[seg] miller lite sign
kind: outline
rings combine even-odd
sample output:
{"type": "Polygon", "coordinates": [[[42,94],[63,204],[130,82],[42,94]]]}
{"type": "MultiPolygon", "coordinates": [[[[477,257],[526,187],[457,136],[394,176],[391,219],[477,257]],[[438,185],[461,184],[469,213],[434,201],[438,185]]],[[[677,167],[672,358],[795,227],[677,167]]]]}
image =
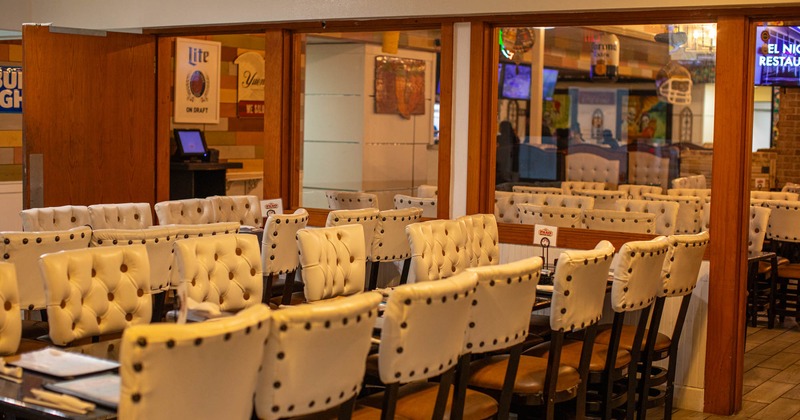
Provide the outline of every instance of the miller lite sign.
{"type": "Polygon", "coordinates": [[[534,226],[534,233],[533,244],[542,246],[542,244],[546,244],[552,247],[556,247],[557,245],[558,227],[554,226],[544,225],[538,224],[534,226]]]}
{"type": "Polygon", "coordinates": [[[175,68],[175,101],[174,123],[211,123],[215,124],[219,122],[220,57],[221,43],[210,41],[181,38],[176,38],[175,68]]]}

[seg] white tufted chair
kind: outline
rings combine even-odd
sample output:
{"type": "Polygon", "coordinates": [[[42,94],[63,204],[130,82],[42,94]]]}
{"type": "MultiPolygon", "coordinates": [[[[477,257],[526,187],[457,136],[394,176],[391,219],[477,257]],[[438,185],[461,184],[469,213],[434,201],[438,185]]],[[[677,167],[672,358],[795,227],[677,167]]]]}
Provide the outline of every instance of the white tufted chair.
{"type": "Polygon", "coordinates": [[[647,193],[652,194],[662,194],[664,190],[661,186],[641,185],[623,184],[618,186],[618,190],[625,194],[625,198],[639,200],[643,198],[643,194],[647,193]]]}
{"type": "Polygon", "coordinates": [[[702,197],[652,194],[644,194],[643,199],[651,201],[664,201],[675,202],[679,204],[675,227],[675,233],[680,234],[686,234],[697,233],[703,230],[703,209],[704,203],[702,197]]]}
{"type": "Polygon", "coordinates": [[[46,309],[45,286],[41,271],[38,266],[38,261],[41,255],[65,250],[88,248],[91,238],[92,230],[88,225],[67,230],[60,231],[28,232],[0,232],[0,245],[2,249],[3,261],[11,263],[15,265],[20,298],[20,305],[23,309],[32,310],[46,309]]]}
{"type": "Polygon", "coordinates": [[[676,178],[672,180],[672,188],[683,189],[683,188],[694,189],[707,189],[707,184],[706,179],[704,175],[700,174],[701,175],[695,175],[684,177],[676,178]]]}
{"type": "Polygon", "coordinates": [[[79,249],[46,254],[41,257],[40,264],[45,282],[48,320],[50,338],[54,344],[63,346],[82,338],[120,332],[129,326],[149,323],[152,315],[152,302],[150,290],[150,269],[146,246],[140,244],[122,247],[108,247],[79,249]]]}
{"type": "MultiPolygon", "coordinates": [[[[766,200],[761,205],[771,210],[766,236],[770,240],[773,250],[781,254],[785,246],[800,242],[800,201],[766,200]]],[[[800,302],[796,285],[800,284],[800,264],[796,263],[778,264],[777,284],[777,301],[775,314],[782,318],[786,316],[800,316],[800,302]]]]}
{"type": "Polygon", "coordinates": [[[775,200],[794,201],[798,201],[800,194],[791,192],[784,192],[762,191],[750,191],[750,199],[761,200],[775,200]]]}
{"type": "Polygon", "coordinates": [[[328,207],[333,210],[346,209],[378,208],[378,202],[377,195],[369,193],[359,192],[335,191],[326,191],[325,195],[328,201],[328,207]]]}
{"type": "Polygon", "coordinates": [[[607,186],[605,182],[581,181],[573,180],[568,181],[564,181],[561,185],[562,193],[568,195],[572,195],[574,190],[604,190],[607,186]]]}
{"type": "Polygon", "coordinates": [[[562,188],[552,187],[539,187],[531,186],[515,185],[511,188],[513,192],[523,193],[530,194],[540,194],[559,195],[564,193],[564,190],[562,188]]]}
{"type": "Polygon", "coordinates": [[[594,199],[594,209],[614,210],[616,201],[625,198],[625,193],[620,191],[594,190],[575,190],[571,193],[576,196],[590,197],[594,199]]]}
{"type": "Polygon", "coordinates": [[[784,192],[796,193],[800,193],[800,184],[792,183],[788,182],[782,187],[781,191],[784,192]]]}
{"type": "Polygon", "coordinates": [[[471,266],[470,256],[468,249],[466,227],[462,221],[442,219],[410,224],[405,228],[411,250],[411,272],[414,276],[414,281],[419,282],[443,279],[459,273],[471,266]]]}
{"type": "MultiPolygon", "coordinates": [[[[567,180],[572,181],[595,182],[601,182],[610,185],[616,185],[619,183],[620,161],[609,159],[590,153],[576,153],[565,156],[565,175],[567,180]]],[[[593,189],[603,189],[601,188],[590,188],[593,189]]]]}
{"type": "Polygon", "coordinates": [[[495,213],[498,220],[510,223],[519,223],[520,219],[517,206],[519,204],[530,204],[557,207],[564,207],[582,209],[589,209],[594,208],[594,198],[581,196],[570,195],[531,194],[523,193],[512,193],[509,195],[501,195],[499,199],[496,195],[495,213]]]}
{"type": "Polygon", "coordinates": [[[411,249],[405,231],[407,225],[418,222],[422,215],[422,209],[412,207],[405,209],[385,210],[380,212],[371,245],[372,262],[368,290],[374,290],[377,286],[380,262],[404,261],[399,284],[406,284],[410,267],[411,249]]]}
{"type": "Polygon", "coordinates": [[[595,230],[649,234],[655,234],[655,215],[647,213],[619,211],[613,210],[584,210],[581,218],[583,226],[588,229],[595,230]]]}
{"type": "Polygon", "coordinates": [[[242,225],[255,227],[259,228],[263,226],[263,218],[261,212],[260,202],[257,196],[251,195],[243,195],[239,196],[212,196],[207,198],[212,202],[214,210],[214,222],[237,222],[242,225]]]}
{"type": "MultiPolygon", "coordinates": [[[[768,327],[772,327],[774,323],[774,312],[775,302],[771,293],[775,288],[774,281],[770,282],[765,279],[768,275],[773,278],[773,271],[771,262],[763,261],[748,262],[748,315],[751,320],[752,326],[757,326],[758,312],[759,308],[764,301],[768,304],[768,327]]],[[[748,256],[752,257],[763,251],[771,208],[751,205],[748,238],[748,256]]]]}
{"type": "Polygon", "coordinates": [[[576,208],[564,207],[546,206],[530,204],[518,204],[520,219],[520,223],[524,224],[535,225],[541,224],[550,226],[574,228],[582,228],[581,219],[582,210],[576,208]]]}
{"type": "Polygon", "coordinates": [[[468,267],[476,267],[499,264],[499,242],[497,222],[494,215],[486,214],[475,214],[460,217],[458,220],[463,223],[467,239],[467,256],[470,262],[468,267]]]}
{"type": "Polygon", "coordinates": [[[93,229],[139,229],[149,227],[153,225],[152,220],[151,208],[149,203],[123,203],[119,204],[101,204],[88,206],[90,218],[90,223],[93,229]]]}
{"type": "Polygon", "coordinates": [[[256,235],[242,234],[229,234],[177,240],[174,246],[179,288],[185,288],[187,298],[200,303],[207,302],[218,307],[220,311],[235,312],[260,303],[263,292],[263,284],[259,245],[256,235]]]}
{"type": "Polygon", "coordinates": [[[515,193],[502,191],[495,191],[494,206],[494,213],[497,220],[504,223],[519,223],[519,217],[517,213],[516,203],[512,200],[515,193]]]}
{"type": "Polygon", "coordinates": [[[241,312],[235,316],[204,323],[143,325],[131,327],[125,331],[121,342],[120,363],[121,388],[118,414],[120,419],[223,419],[250,420],[253,407],[253,395],[256,390],[257,372],[262,362],[263,346],[270,329],[270,310],[263,305],[257,305],[241,312]]]}
{"type": "Polygon", "coordinates": [[[353,224],[358,224],[363,226],[365,256],[367,261],[371,261],[372,257],[371,252],[374,233],[376,227],[378,223],[380,210],[374,208],[361,208],[363,209],[340,210],[333,210],[329,212],[326,222],[326,227],[332,227],[353,224]]]}
{"type": "Polygon", "coordinates": [[[428,198],[433,198],[438,197],[438,185],[427,185],[423,184],[418,186],[416,194],[417,197],[428,198]]]}
{"type": "Polygon", "coordinates": [[[200,198],[192,198],[190,199],[164,201],[155,204],[154,209],[160,225],[175,224],[203,224],[215,222],[215,215],[213,203],[210,199],[200,198]]]}
{"type": "Polygon", "coordinates": [[[433,218],[437,218],[437,204],[438,198],[436,197],[427,198],[423,197],[415,197],[399,194],[394,195],[394,205],[395,209],[402,209],[414,207],[419,208],[423,210],[423,217],[433,218]]]}
{"type": "Polygon", "coordinates": [[[291,301],[296,273],[299,263],[297,248],[297,232],[307,226],[308,216],[307,210],[300,208],[292,214],[272,214],[267,219],[262,237],[261,254],[263,273],[266,277],[262,302],[268,302],[273,296],[273,283],[281,274],[286,276],[281,292],[281,304],[288,305],[291,301]]]}
{"type": "Polygon", "coordinates": [[[241,225],[239,222],[217,222],[219,223],[197,224],[182,224],[170,225],[166,226],[173,229],[178,239],[184,239],[227,234],[237,234],[241,225]]]}
{"type": "Polygon", "coordinates": [[[2,309],[0,309],[0,355],[8,355],[17,352],[20,344],[22,331],[22,325],[20,305],[15,266],[9,263],[0,263],[0,305],[2,305],[2,309]]]}
{"type": "MultiPolygon", "coordinates": [[[[592,356],[596,326],[602,314],[608,271],[615,250],[608,241],[601,241],[592,251],[567,251],[560,255],[555,273],[550,317],[551,341],[536,347],[521,357],[514,392],[523,405],[545,405],[544,418],[553,418],[554,403],[578,397],[578,418],[581,418],[585,401],[590,357],[597,358],[602,355],[592,356]],[[565,333],[585,329],[586,341],[578,340],[565,340],[565,333]]],[[[475,363],[476,368],[470,383],[478,388],[501,389],[505,378],[498,374],[509,361],[496,357],[475,363]]]]}
{"type": "Polygon", "coordinates": [[[628,182],[633,184],[652,185],[657,185],[663,188],[669,188],[669,173],[670,161],[669,157],[663,157],[657,156],[651,153],[640,151],[628,151],[628,182]]]}
{"type": "MultiPolygon", "coordinates": [[[[257,418],[267,420],[293,417],[316,413],[338,406],[347,414],[354,408],[352,404],[360,390],[365,371],[365,361],[370,348],[372,329],[378,314],[377,308],[381,301],[381,295],[375,291],[312,305],[302,305],[290,307],[273,312],[270,334],[265,347],[255,395],[255,407],[257,418]]],[[[371,409],[371,413],[377,419],[379,410],[371,409]]]]}
{"type": "Polygon", "coordinates": [[[316,229],[303,229],[297,232],[297,239],[299,251],[299,259],[304,282],[304,290],[306,301],[312,302],[360,293],[365,290],[365,276],[366,260],[365,256],[363,226],[358,224],[349,224],[340,226],[316,229]]]}
{"type": "Polygon", "coordinates": [[[67,205],[67,206],[39,208],[33,208],[20,211],[23,231],[30,231],[37,232],[42,231],[65,230],[90,224],[90,219],[88,207],[67,205]]]}
{"type": "MultiPolygon", "coordinates": [[[[365,403],[374,406],[382,404],[382,419],[392,419],[396,416],[413,419],[439,418],[448,411],[446,404],[455,367],[464,347],[464,340],[477,281],[477,273],[465,272],[450,278],[434,282],[426,282],[399,286],[392,291],[386,304],[377,363],[380,380],[386,385],[386,391],[371,398],[365,403]],[[437,376],[441,376],[440,383],[424,381],[437,376]],[[399,385],[414,382],[400,389],[399,385]]],[[[492,398],[478,392],[468,392],[464,418],[490,418],[496,413],[497,404],[492,398]]]]}
{"type": "Polygon", "coordinates": [[[664,201],[632,200],[626,199],[617,201],[615,210],[619,211],[649,213],[655,215],[655,234],[660,235],[670,235],[675,233],[675,229],[679,207],[679,203],[664,201]]]}

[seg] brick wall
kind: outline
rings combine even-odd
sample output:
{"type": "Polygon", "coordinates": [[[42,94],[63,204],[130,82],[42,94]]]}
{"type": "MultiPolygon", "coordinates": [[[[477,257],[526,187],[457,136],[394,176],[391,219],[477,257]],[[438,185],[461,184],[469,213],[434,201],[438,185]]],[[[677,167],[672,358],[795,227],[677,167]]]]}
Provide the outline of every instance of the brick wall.
{"type": "MultiPolygon", "coordinates": [[[[0,114],[0,182],[7,181],[22,181],[22,114],[0,114]]],[[[0,65],[21,65],[22,59],[22,52],[21,41],[0,41],[0,65]]]]}
{"type": "Polygon", "coordinates": [[[800,183],[800,88],[782,88],[781,93],[778,128],[779,132],[775,146],[777,150],[777,186],[781,187],[787,182],[800,183]]]}

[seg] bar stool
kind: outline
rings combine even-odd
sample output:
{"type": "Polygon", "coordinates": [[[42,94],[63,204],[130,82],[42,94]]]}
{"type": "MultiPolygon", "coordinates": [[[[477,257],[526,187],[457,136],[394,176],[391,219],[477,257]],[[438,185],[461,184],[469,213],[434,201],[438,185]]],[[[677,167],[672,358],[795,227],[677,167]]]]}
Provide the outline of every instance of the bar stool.
{"type": "Polygon", "coordinates": [[[440,219],[410,224],[406,228],[406,232],[411,251],[411,273],[413,273],[415,282],[438,280],[460,273],[469,268],[471,263],[467,248],[467,235],[464,222],[459,220],[440,219]]]}
{"type": "Polygon", "coordinates": [[[369,283],[367,290],[374,290],[377,286],[380,263],[404,261],[399,283],[404,285],[407,281],[410,265],[411,251],[405,231],[406,226],[419,221],[422,216],[422,209],[414,207],[403,209],[385,210],[379,212],[371,244],[371,263],[369,283]]]}
{"type": "Polygon", "coordinates": [[[792,259],[791,247],[797,247],[800,242],[800,223],[796,222],[800,219],[800,201],[767,200],[763,202],[762,206],[771,209],[766,237],[770,240],[772,249],[782,256],[789,258],[790,263],[778,265],[777,281],[778,287],[777,296],[776,313],[782,321],[786,315],[796,317],[800,315],[800,263],[792,259]]]}
{"type": "Polygon", "coordinates": [[[4,306],[0,314],[0,355],[8,355],[17,352],[21,342],[22,324],[16,275],[14,264],[6,263],[0,263],[0,305],[4,306]]]}
{"type": "MultiPolygon", "coordinates": [[[[368,208],[333,210],[329,212],[326,222],[326,227],[345,226],[343,225],[357,224],[363,227],[364,246],[365,256],[367,262],[373,261],[372,253],[374,240],[373,240],[380,218],[380,211],[376,208],[368,208]]],[[[366,289],[369,285],[365,283],[364,288],[366,289]]]]}
{"type": "Polygon", "coordinates": [[[777,274],[772,272],[772,266],[769,262],[760,260],[750,261],[750,258],[757,257],[763,250],[771,212],[770,208],[751,205],[748,239],[748,316],[753,327],[757,326],[758,310],[766,307],[768,311],[768,328],[774,327],[775,298],[775,289],[776,285],[775,278],[777,274]]]}
{"type": "Polygon", "coordinates": [[[365,287],[365,273],[366,265],[363,226],[359,224],[350,224],[341,226],[313,229],[302,229],[297,232],[297,244],[299,251],[299,258],[304,284],[305,302],[314,302],[326,299],[338,298],[363,292],[365,287]]]}
{"type": "Polygon", "coordinates": [[[281,294],[280,304],[285,305],[292,303],[292,295],[294,291],[295,278],[299,262],[296,237],[299,230],[306,228],[308,219],[308,212],[302,208],[297,210],[292,214],[273,214],[268,217],[263,231],[261,250],[261,257],[264,279],[264,294],[262,298],[262,303],[269,303],[275,290],[275,282],[281,275],[285,275],[285,280],[280,290],[281,294]]]}

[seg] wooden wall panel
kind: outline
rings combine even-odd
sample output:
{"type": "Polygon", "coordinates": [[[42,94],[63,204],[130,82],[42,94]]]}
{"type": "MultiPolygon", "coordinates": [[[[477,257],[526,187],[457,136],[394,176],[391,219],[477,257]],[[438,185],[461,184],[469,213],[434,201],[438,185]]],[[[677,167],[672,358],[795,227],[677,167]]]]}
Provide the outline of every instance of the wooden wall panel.
{"type": "MultiPolygon", "coordinates": [[[[52,33],[47,26],[23,26],[23,66],[25,70],[25,109],[23,117],[23,131],[26,144],[26,165],[31,154],[43,154],[44,206],[54,206],[68,204],[86,205],[95,203],[146,202],[154,203],[156,199],[155,166],[155,106],[156,102],[155,41],[153,36],[117,33],[109,33],[104,36],[52,33]]],[[[25,180],[26,198],[25,207],[29,207],[29,177],[25,180]]]]}
{"type": "Polygon", "coordinates": [[[497,59],[493,58],[493,43],[495,30],[484,22],[473,22],[471,30],[469,119],[468,138],[467,198],[466,209],[467,214],[484,213],[493,213],[495,174],[495,149],[494,132],[496,109],[496,102],[490,92],[496,92],[496,80],[495,73],[487,69],[496,68],[497,59]]]}
{"type": "Polygon", "coordinates": [[[297,204],[292,202],[290,195],[291,168],[289,155],[290,147],[289,129],[291,125],[291,117],[290,96],[291,88],[289,74],[289,65],[291,57],[289,46],[291,37],[287,32],[280,30],[268,30],[265,34],[265,80],[273,81],[266,88],[265,99],[264,134],[263,142],[264,150],[264,198],[282,197],[286,209],[293,208],[297,204]]]}
{"type": "Polygon", "coordinates": [[[450,218],[450,192],[452,161],[451,157],[453,141],[453,126],[452,122],[453,102],[454,48],[454,27],[452,23],[442,24],[441,33],[441,55],[439,73],[440,71],[440,108],[438,166],[438,193],[437,218],[450,218]]]}
{"type": "Polygon", "coordinates": [[[156,202],[169,200],[171,147],[170,142],[171,124],[173,109],[173,86],[174,74],[173,69],[175,41],[175,37],[160,37],[157,45],[158,53],[157,62],[158,68],[157,91],[156,97],[157,105],[156,166],[156,202]]]}

